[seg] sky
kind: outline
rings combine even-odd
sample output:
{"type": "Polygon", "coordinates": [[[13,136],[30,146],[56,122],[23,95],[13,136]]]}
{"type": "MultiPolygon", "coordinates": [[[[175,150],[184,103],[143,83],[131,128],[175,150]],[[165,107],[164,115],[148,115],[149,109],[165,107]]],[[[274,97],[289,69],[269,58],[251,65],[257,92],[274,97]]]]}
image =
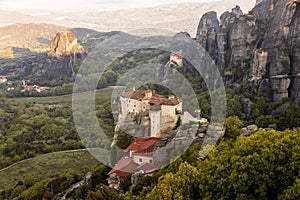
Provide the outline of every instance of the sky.
{"type": "Polygon", "coordinates": [[[0,9],[19,10],[39,9],[52,10],[78,11],[89,10],[113,10],[133,8],[151,7],[163,4],[172,3],[198,2],[202,2],[219,1],[217,0],[0,0],[0,9]]]}

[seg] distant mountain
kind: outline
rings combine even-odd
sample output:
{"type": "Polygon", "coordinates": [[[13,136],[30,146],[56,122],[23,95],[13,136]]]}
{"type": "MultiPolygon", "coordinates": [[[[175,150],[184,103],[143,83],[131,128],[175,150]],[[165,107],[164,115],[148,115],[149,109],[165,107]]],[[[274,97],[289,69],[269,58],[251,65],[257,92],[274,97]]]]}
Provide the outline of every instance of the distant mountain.
{"type": "Polygon", "coordinates": [[[110,32],[99,32],[91,29],[83,28],[68,28],[51,24],[41,23],[30,23],[26,24],[16,24],[3,27],[0,27],[0,58],[14,58],[23,57],[26,55],[34,55],[38,53],[44,53],[50,51],[50,45],[51,41],[59,31],[65,30],[69,30],[74,33],[77,37],[79,42],[82,42],[84,48],[88,50],[93,48],[108,37],[117,33],[116,31],[110,32]]]}
{"type": "Polygon", "coordinates": [[[66,12],[62,13],[50,11],[32,10],[19,13],[0,12],[1,24],[37,22],[42,22],[55,24],[66,27],[81,27],[94,29],[101,32],[116,31],[121,31],[133,34],[144,35],[159,35],[157,34],[171,35],[178,32],[187,31],[194,38],[196,34],[196,28],[200,18],[205,12],[213,10],[221,14],[225,11],[229,10],[236,5],[239,5],[245,13],[252,8],[255,4],[254,0],[241,1],[239,0],[223,0],[219,1],[202,3],[192,3],[170,4],[163,5],[150,8],[131,9],[114,11],[88,12],[74,12],[70,13],[66,12]],[[14,17],[19,15],[24,15],[27,17],[14,17]]]}
{"type": "Polygon", "coordinates": [[[1,52],[10,51],[14,53],[16,58],[16,53],[20,51],[24,53],[25,52],[20,50],[25,50],[38,53],[38,52],[42,52],[50,50],[50,43],[56,33],[64,28],[55,25],[47,24],[15,24],[7,26],[0,28],[0,57],[6,57],[1,55],[1,52]]]}
{"type": "Polygon", "coordinates": [[[36,24],[39,20],[40,19],[29,14],[25,14],[20,12],[14,11],[0,10],[0,26],[5,26],[17,23],[30,23],[35,22],[36,24]]]}
{"type": "Polygon", "coordinates": [[[43,85],[48,84],[50,80],[62,81],[63,83],[69,82],[74,80],[76,69],[86,57],[86,55],[102,42],[111,37],[117,34],[126,39],[130,40],[133,36],[115,31],[105,33],[83,28],[76,28],[66,31],[65,28],[49,24],[34,24],[18,24],[0,28],[0,35],[2,36],[0,48],[0,74],[3,76],[7,76],[14,80],[24,79],[33,81],[43,85]],[[10,52],[12,56],[1,57],[1,53],[10,52]]]}

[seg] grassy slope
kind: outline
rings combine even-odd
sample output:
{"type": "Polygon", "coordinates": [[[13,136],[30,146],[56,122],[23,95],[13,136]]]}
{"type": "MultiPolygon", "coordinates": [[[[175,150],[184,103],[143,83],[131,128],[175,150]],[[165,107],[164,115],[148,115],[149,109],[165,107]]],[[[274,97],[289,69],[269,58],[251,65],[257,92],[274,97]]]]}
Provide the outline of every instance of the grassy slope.
{"type": "MultiPolygon", "coordinates": [[[[6,186],[10,186],[14,185],[17,181],[22,180],[29,174],[32,174],[38,180],[53,176],[56,174],[58,174],[64,170],[71,168],[72,169],[79,170],[87,166],[92,166],[98,164],[99,162],[85,150],[84,151],[67,153],[69,152],[60,152],[49,154],[41,155],[34,158],[17,163],[13,166],[7,169],[3,170],[0,169],[0,175],[1,179],[0,184],[0,189],[4,189],[6,186]]],[[[66,104],[71,106],[72,100],[72,95],[67,95],[63,96],[52,97],[30,98],[22,98],[8,99],[11,100],[26,102],[34,102],[38,104],[66,104]]],[[[110,99],[113,89],[109,88],[97,91],[96,96],[101,102],[103,102],[110,99]]]]}
{"type": "Polygon", "coordinates": [[[37,180],[45,179],[45,178],[54,176],[67,169],[72,169],[79,170],[85,167],[90,167],[101,163],[95,159],[87,150],[80,150],[82,151],[66,152],[59,152],[53,153],[37,156],[37,157],[20,162],[0,172],[1,181],[0,182],[0,189],[3,189],[8,186],[12,186],[18,182],[19,180],[23,180],[28,174],[32,174],[37,180]]]}

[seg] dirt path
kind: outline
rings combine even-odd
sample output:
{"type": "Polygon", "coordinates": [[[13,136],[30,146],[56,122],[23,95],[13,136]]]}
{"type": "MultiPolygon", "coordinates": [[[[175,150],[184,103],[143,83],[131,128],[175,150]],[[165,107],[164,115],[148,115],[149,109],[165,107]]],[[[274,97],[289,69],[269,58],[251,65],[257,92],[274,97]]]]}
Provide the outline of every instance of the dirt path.
{"type": "Polygon", "coordinates": [[[81,186],[91,178],[92,174],[91,172],[88,172],[83,180],[74,184],[70,186],[71,187],[58,195],[59,196],[58,199],[61,200],[65,200],[68,194],[77,188],[79,188],[81,186]]]}

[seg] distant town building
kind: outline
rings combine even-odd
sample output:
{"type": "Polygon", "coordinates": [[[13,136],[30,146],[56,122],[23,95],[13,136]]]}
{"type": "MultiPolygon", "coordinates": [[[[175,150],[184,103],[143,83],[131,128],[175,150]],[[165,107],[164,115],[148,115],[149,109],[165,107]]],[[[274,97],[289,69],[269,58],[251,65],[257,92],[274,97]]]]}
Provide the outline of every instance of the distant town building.
{"type": "Polygon", "coordinates": [[[37,85],[29,86],[26,85],[25,87],[24,85],[24,89],[20,91],[23,92],[33,90],[37,91],[39,94],[41,92],[50,89],[47,87],[42,87],[37,85]]]}
{"type": "Polygon", "coordinates": [[[11,87],[7,88],[7,90],[8,92],[13,91],[16,89],[14,87],[11,87]]]}
{"type": "Polygon", "coordinates": [[[9,80],[5,77],[1,77],[0,80],[0,84],[5,83],[9,80]]]}
{"type": "Polygon", "coordinates": [[[21,82],[23,87],[27,86],[28,83],[30,83],[30,80],[22,80],[21,82]]]}

